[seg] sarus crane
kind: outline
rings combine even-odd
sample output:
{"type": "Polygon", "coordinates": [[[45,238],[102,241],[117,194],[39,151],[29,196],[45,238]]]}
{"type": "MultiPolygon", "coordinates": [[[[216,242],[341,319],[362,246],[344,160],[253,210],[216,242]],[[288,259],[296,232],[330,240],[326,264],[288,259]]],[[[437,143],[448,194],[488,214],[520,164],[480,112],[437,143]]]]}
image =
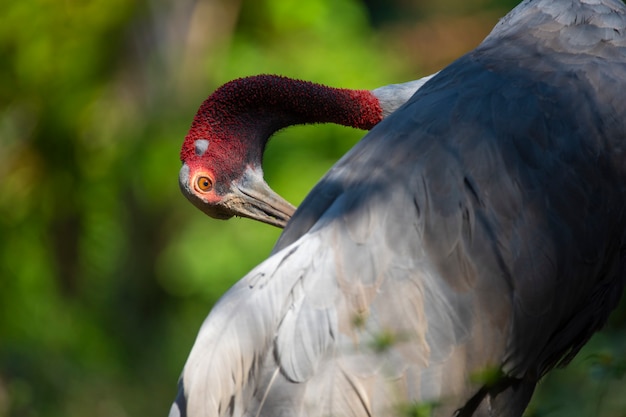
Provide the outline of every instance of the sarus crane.
{"type": "MultiPolygon", "coordinates": [[[[411,415],[419,404],[431,404],[433,416],[521,416],[539,379],[556,366],[566,364],[604,323],[621,298],[626,278],[626,7],[620,0],[526,0],[503,18],[480,45],[429,79],[405,104],[379,123],[324,176],[294,213],[269,258],[240,280],[218,301],[203,324],[183,370],[170,416],[326,416],[345,417],[411,415]]],[[[248,140],[263,141],[268,128],[302,122],[302,104],[268,102],[272,107],[246,118],[229,119],[248,140]]],[[[202,163],[197,154],[242,151],[244,155],[262,152],[264,143],[238,142],[231,146],[201,135],[183,149],[182,189],[189,194],[202,163]]],[[[311,88],[311,114],[335,95],[311,88]]]]}

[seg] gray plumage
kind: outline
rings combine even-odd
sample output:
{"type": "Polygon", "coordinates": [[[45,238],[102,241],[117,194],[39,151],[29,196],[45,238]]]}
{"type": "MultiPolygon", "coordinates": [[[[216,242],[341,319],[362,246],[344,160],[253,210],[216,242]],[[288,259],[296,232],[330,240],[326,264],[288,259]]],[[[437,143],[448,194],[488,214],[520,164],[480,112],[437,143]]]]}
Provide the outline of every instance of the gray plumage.
{"type": "Polygon", "coordinates": [[[383,113],[383,117],[386,117],[395,111],[412,97],[414,93],[433,77],[437,74],[436,73],[416,80],[398,84],[392,84],[374,89],[372,92],[379,100],[383,113]]]}
{"type": "Polygon", "coordinates": [[[407,103],[383,121],[335,165],[306,198],[283,232],[270,258],[248,274],[221,298],[203,324],[182,374],[179,395],[170,416],[325,416],[346,417],[402,415],[403,407],[414,403],[434,402],[433,415],[514,416],[522,415],[538,380],[555,365],[567,362],[605,321],[621,296],[626,277],[626,7],[618,0],[531,0],[523,2],[499,23],[481,45],[434,76],[407,103]]]}

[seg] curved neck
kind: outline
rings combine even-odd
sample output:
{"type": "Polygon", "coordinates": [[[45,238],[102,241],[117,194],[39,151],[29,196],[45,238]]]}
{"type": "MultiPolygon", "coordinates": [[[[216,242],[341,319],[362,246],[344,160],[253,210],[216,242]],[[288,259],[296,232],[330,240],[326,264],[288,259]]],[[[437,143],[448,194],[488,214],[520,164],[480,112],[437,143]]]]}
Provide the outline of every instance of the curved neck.
{"type": "Polygon", "coordinates": [[[332,88],[309,82],[271,75],[260,75],[234,80],[224,85],[207,98],[198,111],[181,152],[182,161],[190,153],[194,152],[194,142],[198,139],[207,139],[211,141],[238,141],[248,153],[248,160],[261,159],[266,142],[272,134],[285,127],[298,124],[323,123],[335,123],[362,129],[370,129],[383,119],[383,111],[378,99],[370,91],[332,88]]]}

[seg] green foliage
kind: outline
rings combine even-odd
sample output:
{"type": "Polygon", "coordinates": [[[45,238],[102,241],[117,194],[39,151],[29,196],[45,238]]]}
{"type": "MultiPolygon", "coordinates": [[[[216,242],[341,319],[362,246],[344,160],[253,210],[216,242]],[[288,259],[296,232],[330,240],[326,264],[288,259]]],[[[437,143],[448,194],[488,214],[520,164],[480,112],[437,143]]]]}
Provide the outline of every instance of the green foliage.
{"type": "MultiPolygon", "coordinates": [[[[626,415],[626,398],[623,394],[626,384],[626,379],[624,373],[626,362],[623,355],[626,350],[626,334],[624,330],[624,323],[613,319],[608,328],[594,336],[569,365],[565,368],[552,371],[540,384],[528,410],[525,415],[529,417],[563,417],[572,415],[590,417],[622,417],[626,415]]],[[[620,317],[620,310],[616,316],[620,317]]]]}
{"type": "MultiPolygon", "coordinates": [[[[261,73],[275,73],[345,87],[372,88],[426,74],[407,67],[407,59],[385,43],[391,35],[371,28],[367,11],[359,0],[288,2],[281,0],[218,1],[214,0],[163,2],[147,0],[9,0],[0,2],[0,416],[126,416],[165,415],[176,390],[176,381],[202,320],[218,297],[268,254],[280,231],[242,218],[223,222],[209,219],[185,200],[178,190],[179,148],[198,105],[217,86],[236,77],[261,73]]],[[[297,205],[324,172],[365,133],[337,126],[294,127],[278,133],[269,145],[264,167],[267,180],[275,190],[297,205]]],[[[597,365],[594,378],[608,378],[623,388],[623,362],[615,373],[610,366],[622,358],[616,350],[609,364],[597,365]]],[[[415,406],[406,415],[427,416],[431,409],[415,406]]],[[[398,340],[381,336],[380,351],[398,340]]],[[[573,369],[586,376],[587,363],[573,369]]],[[[552,390],[559,397],[563,403],[571,396],[552,390]]],[[[452,9],[463,2],[449,0],[452,9]]]]}
{"type": "Polygon", "coordinates": [[[503,377],[504,375],[500,367],[496,366],[490,366],[492,367],[487,367],[471,374],[470,376],[470,380],[480,386],[484,386],[488,388],[495,386],[503,377]]]}
{"type": "Polygon", "coordinates": [[[435,411],[438,406],[437,402],[422,402],[420,403],[413,403],[404,405],[397,408],[396,412],[396,416],[401,417],[431,417],[435,411]]]}

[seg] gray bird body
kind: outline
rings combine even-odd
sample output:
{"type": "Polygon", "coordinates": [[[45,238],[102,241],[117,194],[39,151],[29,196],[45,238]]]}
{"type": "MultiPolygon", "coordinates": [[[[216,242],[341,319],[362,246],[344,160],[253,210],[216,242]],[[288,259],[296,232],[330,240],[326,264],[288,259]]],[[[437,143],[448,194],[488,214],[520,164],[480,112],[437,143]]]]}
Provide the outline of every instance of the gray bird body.
{"type": "Polygon", "coordinates": [[[537,381],[554,366],[568,361],[605,321],[621,297],[626,278],[626,7],[618,0],[528,0],[504,17],[480,46],[435,75],[407,103],[380,123],[330,170],[300,206],[282,234],[271,257],[248,274],[221,298],[203,324],[182,374],[179,395],[169,416],[326,416],[345,417],[402,415],[412,403],[433,402],[433,415],[490,416],[522,416],[537,381]]]}

